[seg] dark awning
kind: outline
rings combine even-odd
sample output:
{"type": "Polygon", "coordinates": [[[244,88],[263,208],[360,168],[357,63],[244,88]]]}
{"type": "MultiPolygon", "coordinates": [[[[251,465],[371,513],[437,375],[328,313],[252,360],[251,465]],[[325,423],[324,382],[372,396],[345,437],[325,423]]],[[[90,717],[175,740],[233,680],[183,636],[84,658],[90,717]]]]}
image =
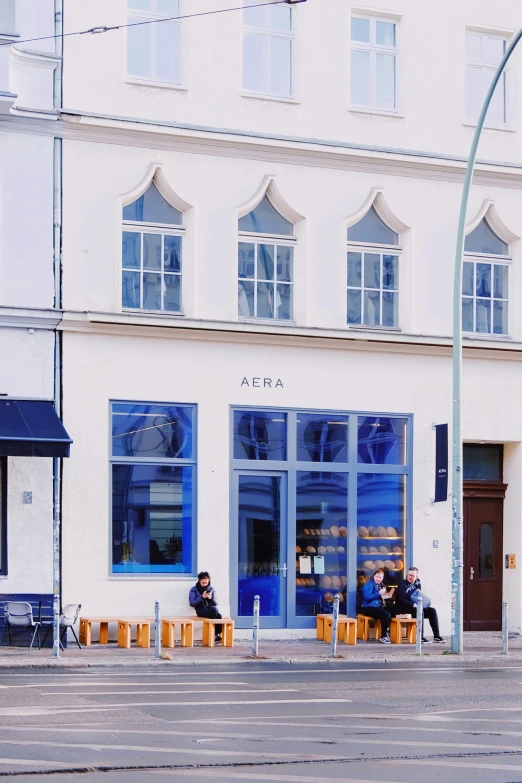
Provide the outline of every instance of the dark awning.
{"type": "Polygon", "coordinates": [[[0,456],[55,457],[68,457],[72,441],[59,418],[51,401],[39,400],[13,399],[0,399],[0,456]]]}

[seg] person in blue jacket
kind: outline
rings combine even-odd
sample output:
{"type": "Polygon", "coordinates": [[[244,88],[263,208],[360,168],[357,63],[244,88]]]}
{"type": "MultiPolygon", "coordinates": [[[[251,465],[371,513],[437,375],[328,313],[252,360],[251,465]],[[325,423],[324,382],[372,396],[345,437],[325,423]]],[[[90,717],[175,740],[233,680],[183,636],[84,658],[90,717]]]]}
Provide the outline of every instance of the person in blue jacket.
{"type": "MultiPolygon", "coordinates": [[[[194,608],[198,617],[202,617],[210,619],[221,619],[222,617],[217,608],[217,599],[215,591],[210,582],[210,576],[208,572],[203,571],[198,574],[198,582],[190,589],[189,598],[190,606],[194,608]]],[[[222,626],[216,623],[216,633],[215,642],[222,642],[222,626]]]]}
{"type": "MultiPolygon", "coordinates": [[[[415,618],[417,614],[417,606],[415,600],[415,593],[422,589],[417,567],[413,566],[408,569],[406,578],[399,583],[395,595],[396,608],[399,613],[409,613],[415,618]]],[[[438,617],[436,609],[431,606],[423,606],[422,637],[422,644],[431,643],[431,640],[424,636],[424,618],[428,619],[433,633],[434,641],[439,643],[444,642],[444,638],[440,635],[438,617]]]]}
{"type": "Polygon", "coordinates": [[[386,608],[385,599],[392,597],[393,591],[389,592],[383,584],[384,573],[384,569],[376,569],[370,579],[362,586],[361,591],[362,596],[361,605],[361,613],[381,621],[381,636],[379,641],[384,644],[390,644],[389,630],[392,613],[386,608]]]}

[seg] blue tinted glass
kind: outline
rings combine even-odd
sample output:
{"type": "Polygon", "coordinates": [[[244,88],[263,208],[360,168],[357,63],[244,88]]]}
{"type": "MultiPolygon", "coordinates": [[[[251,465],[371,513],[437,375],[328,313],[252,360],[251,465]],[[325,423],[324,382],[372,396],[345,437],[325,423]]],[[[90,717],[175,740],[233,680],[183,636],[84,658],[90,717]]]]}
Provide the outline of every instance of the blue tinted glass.
{"type": "Polygon", "coordinates": [[[181,261],[182,239],[180,236],[174,236],[164,235],[164,267],[165,271],[177,272],[181,272],[181,261]]]}
{"type": "Polygon", "coordinates": [[[167,202],[165,198],[161,195],[153,181],[146,192],[134,202],[123,207],[123,220],[138,222],[155,223],[171,225],[182,225],[183,220],[183,216],[181,212],[167,202]]]}
{"type": "Polygon", "coordinates": [[[502,448],[497,446],[464,445],[463,450],[464,479],[477,480],[490,480],[501,481],[503,477],[502,474],[502,448]]]}
{"type": "Polygon", "coordinates": [[[406,464],[406,445],[407,419],[403,418],[375,417],[358,417],[358,462],[368,464],[389,464],[402,465],[406,464]]]}
{"type": "Polygon", "coordinates": [[[281,582],[284,577],[280,572],[281,526],[281,478],[274,476],[256,476],[245,475],[239,476],[238,521],[238,615],[252,616],[254,595],[260,595],[260,615],[275,617],[280,616],[281,582]]]}
{"type": "Polygon", "coordinates": [[[181,458],[189,459],[193,457],[193,408],[163,405],[124,403],[112,403],[112,455],[116,457],[120,456],[170,459],[181,458]]]}
{"type": "Polygon", "coordinates": [[[193,466],[187,466],[143,465],[112,465],[112,573],[192,573],[193,488],[193,466]]]}
{"type": "Polygon", "coordinates": [[[238,224],[238,230],[246,232],[289,236],[293,236],[294,232],[294,227],[292,223],[284,218],[272,205],[266,195],[254,210],[239,219],[238,224]]]}
{"type": "Polygon", "coordinates": [[[332,611],[334,597],[338,592],[342,597],[340,611],[346,614],[347,562],[347,520],[348,474],[339,472],[314,472],[297,472],[296,501],[296,616],[311,616],[332,611]],[[299,558],[309,555],[311,559],[309,573],[304,561],[299,558]]]}
{"type": "Polygon", "coordinates": [[[140,268],[141,250],[141,233],[124,231],[122,235],[122,266],[125,268],[140,268]]]}
{"type": "Polygon", "coordinates": [[[501,255],[508,255],[509,251],[508,245],[495,234],[489,225],[485,217],[472,232],[465,237],[465,252],[501,255]]]}
{"type": "Polygon", "coordinates": [[[313,462],[348,462],[348,418],[340,416],[297,413],[297,460],[313,462]]]}
{"type": "Polygon", "coordinates": [[[403,577],[405,562],[404,540],[405,532],[406,500],[406,477],[401,475],[385,474],[362,474],[358,474],[357,522],[357,580],[358,590],[371,576],[376,568],[383,568],[385,572],[384,584],[388,586],[395,586],[403,577]]]}
{"type": "Polygon", "coordinates": [[[398,245],[400,236],[387,226],[377,213],[373,205],[365,216],[354,225],[348,228],[348,241],[361,242],[375,244],[398,245]]]}
{"type": "Polygon", "coordinates": [[[234,411],[234,459],[261,460],[286,460],[287,456],[286,441],[286,414],[278,412],[256,411],[234,411]]]}
{"type": "Polygon", "coordinates": [[[140,309],[140,273],[138,272],[122,271],[122,306],[126,308],[140,309]]]}

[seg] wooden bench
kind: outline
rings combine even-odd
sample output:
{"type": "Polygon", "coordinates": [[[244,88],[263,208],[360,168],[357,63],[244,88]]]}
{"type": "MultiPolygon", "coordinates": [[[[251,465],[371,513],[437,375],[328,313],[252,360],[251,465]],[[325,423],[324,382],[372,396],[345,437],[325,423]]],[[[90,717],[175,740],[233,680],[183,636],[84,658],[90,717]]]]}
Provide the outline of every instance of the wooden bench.
{"type": "Polygon", "coordinates": [[[117,623],[119,619],[118,616],[105,617],[97,616],[93,616],[89,617],[80,617],[80,625],[79,629],[80,643],[86,646],[92,645],[92,623],[99,623],[100,627],[100,631],[99,640],[100,644],[108,644],[109,638],[109,623],[117,623]]]}
{"type": "Polygon", "coordinates": [[[408,644],[416,644],[416,618],[392,618],[390,626],[390,639],[393,644],[402,644],[403,626],[406,626],[406,640],[408,644]]]}
{"type": "MultiPolygon", "coordinates": [[[[318,614],[316,617],[316,638],[319,640],[324,640],[325,636],[325,621],[331,620],[333,614],[329,613],[330,614],[318,614]]],[[[343,614],[338,614],[339,619],[348,617],[343,614]]]]}
{"type": "Polygon", "coordinates": [[[180,644],[184,647],[193,647],[194,639],[194,621],[203,621],[203,619],[196,616],[189,618],[172,617],[162,619],[162,644],[164,647],[171,648],[175,647],[175,628],[178,624],[180,628],[180,644]]]}
{"type": "MultiPolygon", "coordinates": [[[[357,636],[357,620],[346,616],[339,616],[338,623],[337,634],[338,640],[350,645],[355,645],[357,636]]],[[[333,619],[332,615],[329,615],[324,621],[324,641],[331,644],[333,619]]]]}
{"type": "Polygon", "coordinates": [[[151,622],[150,618],[136,617],[138,618],[132,618],[118,619],[117,623],[118,629],[118,633],[117,642],[119,647],[127,648],[131,648],[131,630],[133,625],[136,625],[136,647],[150,648],[150,630],[151,622]]]}
{"type": "Polygon", "coordinates": [[[375,619],[361,613],[357,615],[357,638],[366,641],[368,641],[370,637],[370,623],[373,623],[373,638],[376,640],[381,637],[381,624],[380,620],[375,619]]]}
{"type": "Polygon", "coordinates": [[[213,619],[201,618],[203,621],[203,646],[211,647],[215,647],[215,625],[222,625],[222,645],[225,647],[233,647],[234,622],[229,618],[213,619]]]}

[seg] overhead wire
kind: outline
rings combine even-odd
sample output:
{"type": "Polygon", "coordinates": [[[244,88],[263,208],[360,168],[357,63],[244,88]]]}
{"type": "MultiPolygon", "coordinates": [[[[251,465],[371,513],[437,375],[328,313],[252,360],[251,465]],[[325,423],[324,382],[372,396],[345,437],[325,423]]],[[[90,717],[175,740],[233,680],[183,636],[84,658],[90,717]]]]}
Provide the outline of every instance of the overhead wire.
{"type": "Polygon", "coordinates": [[[223,13],[267,6],[288,4],[286,5],[293,5],[302,2],[306,2],[306,0],[270,0],[267,2],[262,2],[222,9],[218,9],[190,14],[179,15],[172,17],[164,17],[136,22],[132,22],[120,25],[110,26],[101,25],[80,31],[66,32],[59,35],[50,35],[0,43],[0,46],[9,46],[35,42],[88,34],[101,34],[130,27],[169,22],[198,17],[208,16],[223,13]]]}

